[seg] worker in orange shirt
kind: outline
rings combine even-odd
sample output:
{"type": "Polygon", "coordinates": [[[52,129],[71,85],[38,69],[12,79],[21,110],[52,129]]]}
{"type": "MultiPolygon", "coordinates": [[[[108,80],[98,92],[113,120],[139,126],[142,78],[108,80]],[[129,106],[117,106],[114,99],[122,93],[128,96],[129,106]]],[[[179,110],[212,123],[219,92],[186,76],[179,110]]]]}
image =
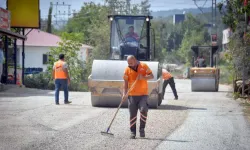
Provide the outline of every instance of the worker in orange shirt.
{"type": "Polygon", "coordinates": [[[165,90],[166,88],[169,83],[175,97],[175,100],[178,100],[178,97],[177,92],[175,86],[174,78],[173,77],[169,72],[168,70],[164,69],[162,69],[162,76],[164,81],[163,86],[163,98],[164,100],[165,90]]]}
{"type": "Polygon", "coordinates": [[[68,71],[68,66],[64,59],[64,54],[60,54],[59,56],[59,60],[58,61],[54,63],[52,75],[55,80],[55,101],[56,105],[59,105],[59,91],[62,85],[64,92],[64,103],[67,104],[71,103],[71,101],[68,101],[68,85],[70,81],[70,79],[68,71]]]}
{"type": "Polygon", "coordinates": [[[136,82],[132,90],[129,92],[128,97],[128,106],[130,114],[130,128],[131,134],[130,138],[134,139],[136,136],[136,127],[137,113],[139,108],[140,114],[140,128],[139,126],[140,137],[145,137],[145,127],[147,118],[148,106],[147,99],[148,101],[148,85],[147,80],[153,79],[154,77],[150,68],[144,63],[140,62],[132,55],[131,55],[127,57],[128,67],[125,68],[124,77],[123,75],[124,83],[123,100],[126,100],[124,96],[126,95],[127,91],[131,88],[132,84],[136,81],[136,82]]]}

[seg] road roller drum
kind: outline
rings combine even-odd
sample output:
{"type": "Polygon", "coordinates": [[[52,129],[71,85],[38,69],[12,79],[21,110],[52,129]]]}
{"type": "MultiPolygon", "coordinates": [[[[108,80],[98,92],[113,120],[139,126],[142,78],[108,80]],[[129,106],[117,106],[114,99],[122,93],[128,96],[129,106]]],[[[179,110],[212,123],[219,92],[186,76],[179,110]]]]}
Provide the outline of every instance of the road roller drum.
{"type": "MultiPolygon", "coordinates": [[[[93,62],[91,75],[89,76],[88,85],[91,92],[91,101],[93,106],[102,107],[116,107],[118,106],[120,102],[122,97],[124,80],[123,81],[123,76],[125,68],[128,66],[127,61],[121,60],[112,61],[110,60],[94,60],[93,62]]],[[[162,97],[161,99],[162,87],[162,82],[163,82],[161,77],[159,74],[159,64],[158,62],[146,61],[141,61],[147,64],[152,71],[154,75],[154,79],[148,81],[148,85],[149,97],[148,101],[149,107],[153,108],[157,108],[161,103],[162,97]]],[[[121,107],[127,107],[128,104],[126,100],[121,107]]]]}

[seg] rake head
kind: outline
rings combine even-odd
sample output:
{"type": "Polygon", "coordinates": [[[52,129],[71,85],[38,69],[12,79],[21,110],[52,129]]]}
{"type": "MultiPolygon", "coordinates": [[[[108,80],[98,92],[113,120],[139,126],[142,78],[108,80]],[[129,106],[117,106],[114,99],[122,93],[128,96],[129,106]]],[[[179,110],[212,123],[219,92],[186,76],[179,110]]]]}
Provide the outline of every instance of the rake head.
{"type": "Polygon", "coordinates": [[[101,134],[105,136],[112,137],[114,137],[114,134],[106,132],[103,132],[102,130],[101,134]]]}

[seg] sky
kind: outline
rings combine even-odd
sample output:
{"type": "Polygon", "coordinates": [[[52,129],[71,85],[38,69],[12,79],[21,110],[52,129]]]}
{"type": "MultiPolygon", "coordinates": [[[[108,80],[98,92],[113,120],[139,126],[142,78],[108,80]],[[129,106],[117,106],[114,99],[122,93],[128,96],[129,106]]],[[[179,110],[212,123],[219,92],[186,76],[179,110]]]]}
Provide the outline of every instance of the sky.
{"type": "MultiPolygon", "coordinates": [[[[65,6],[57,6],[57,11],[55,6],[54,4],[53,10],[54,8],[53,13],[54,15],[57,12],[59,15],[59,11],[60,9],[60,15],[57,16],[59,20],[62,19],[67,19],[68,16],[67,16],[69,8],[68,5],[70,5],[70,11],[73,12],[73,10],[79,11],[83,5],[84,2],[92,2],[104,4],[104,0],[70,0],[72,1],[66,0],[40,0],[40,4],[41,18],[47,18],[49,6],[50,6],[50,2],[54,3],[55,5],[57,2],[61,5],[64,1],[65,6]],[[64,14],[65,12],[65,16],[64,14]]],[[[193,8],[197,8],[197,6],[195,5],[193,0],[149,0],[151,7],[150,9],[153,11],[166,10],[174,9],[193,8]]],[[[200,0],[201,1],[196,4],[201,7],[203,6],[206,7],[211,7],[212,5],[212,1],[210,0],[200,0]]],[[[0,7],[5,8],[6,8],[5,3],[6,5],[6,0],[0,0],[0,7]]],[[[132,5],[133,4],[137,4],[141,2],[141,0],[131,0],[132,5]]],[[[222,0],[217,0],[217,2],[220,1],[222,0]]]]}

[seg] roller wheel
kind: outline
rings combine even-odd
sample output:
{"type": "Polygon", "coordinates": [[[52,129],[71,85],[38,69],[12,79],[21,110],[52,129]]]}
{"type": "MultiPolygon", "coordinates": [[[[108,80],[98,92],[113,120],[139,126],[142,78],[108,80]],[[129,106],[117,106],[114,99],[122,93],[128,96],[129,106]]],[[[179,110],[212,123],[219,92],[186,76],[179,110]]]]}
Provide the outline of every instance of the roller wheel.
{"type": "Polygon", "coordinates": [[[93,107],[98,107],[99,105],[99,97],[97,96],[92,96],[91,94],[91,102],[93,107]]]}
{"type": "Polygon", "coordinates": [[[148,100],[151,102],[148,103],[150,108],[157,109],[158,108],[158,104],[159,102],[157,97],[157,99],[155,98],[153,99],[148,100]]]}
{"type": "Polygon", "coordinates": [[[215,92],[218,92],[219,86],[219,81],[217,79],[216,84],[215,92]]]}
{"type": "Polygon", "coordinates": [[[218,92],[219,86],[219,84],[216,85],[216,90],[214,91],[218,92]]]}
{"type": "Polygon", "coordinates": [[[162,99],[162,93],[161,93],[159,94],[158,95],[158,106],[160,106],[162,102],[163,97],[162,99]]]}

